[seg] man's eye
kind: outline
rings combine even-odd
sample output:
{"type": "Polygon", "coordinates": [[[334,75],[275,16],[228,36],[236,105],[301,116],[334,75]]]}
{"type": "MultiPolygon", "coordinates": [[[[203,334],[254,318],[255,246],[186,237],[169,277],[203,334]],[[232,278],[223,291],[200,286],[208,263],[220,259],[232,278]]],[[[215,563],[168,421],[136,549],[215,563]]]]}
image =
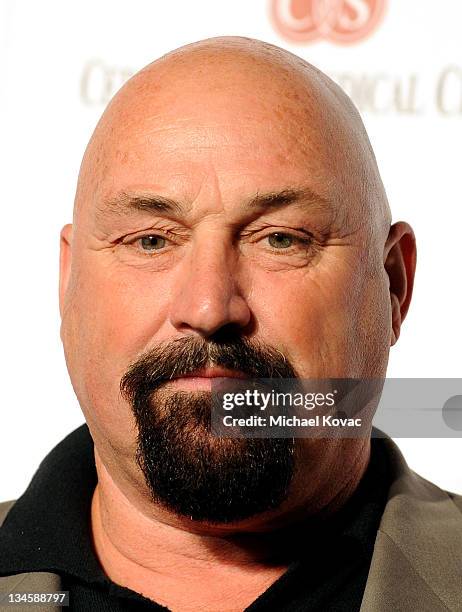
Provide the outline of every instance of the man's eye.
{"type": "MultiPolygon", "coordinates": [[[[285,233],[280,232],[276,232],[267,236],[269,244],[273,247],[279,249],[286,249],[300,243],[305,243],[305,240],[293,235],[285,233]]],[[[307,244],[310,241],[306,240],[307,244]]]]}
{"type": "Polygon", "coordinates": [[[142,250],[149,251],[163,249],[166,245],[166,240],[164,237],[157,235],[147,235],[149,236],[144,236],[139,239],[139,242],[142,250]]]}

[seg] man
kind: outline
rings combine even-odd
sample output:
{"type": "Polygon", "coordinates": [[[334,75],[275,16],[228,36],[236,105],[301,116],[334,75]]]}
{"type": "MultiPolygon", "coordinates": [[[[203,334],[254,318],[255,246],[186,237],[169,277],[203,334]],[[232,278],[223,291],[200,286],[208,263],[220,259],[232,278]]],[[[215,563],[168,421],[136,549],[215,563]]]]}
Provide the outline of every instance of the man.
{"type": "Polygon", "coordinates": [[[256,439],[215,437],[210,431],[210,396],[213,377],[384,379],[390,346],[396,342],[411,299],[416,253],[413,231],[406,222],[391,223],[386,196],[364,127],[351,102],[329,78],[296,56],[260,41],[225,36],[196,43],[172,52],[135,75],[112,100],[101,119],[86,150],[79,177],[73,223],[62,228],[60,289],[61,331],[69,373],[87,423],[63,441],[43,462],[28,490],[17,502],[3,505],[4,524],[0,530],[0,592],[69,590],[73,610],[259,611],[264,610],[461,610],[462,502],[411,472],[393,442],[368,436],[256,439]]]}

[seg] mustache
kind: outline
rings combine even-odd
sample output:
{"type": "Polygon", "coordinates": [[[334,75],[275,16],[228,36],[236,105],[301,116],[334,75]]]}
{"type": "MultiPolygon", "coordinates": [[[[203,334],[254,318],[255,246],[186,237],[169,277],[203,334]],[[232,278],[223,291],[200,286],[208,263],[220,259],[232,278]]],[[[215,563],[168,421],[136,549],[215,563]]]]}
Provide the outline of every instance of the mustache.
{"type": "Polygon", "coordinates": [[[256,340],[251,341],[244,337],[235,336],[208,340],[193,336],[184,336],[158,345],[139,357],[135,362],[130,365],[120,382],[120,389],[122,396],[132,403],[138,398],[145,397],[154,391],[163,383],[177,377],[190,374],[199,369],[216,366],[240,371],[252,378],[298,378],[295,370],[285,355],[274,347],[256,340]]]}

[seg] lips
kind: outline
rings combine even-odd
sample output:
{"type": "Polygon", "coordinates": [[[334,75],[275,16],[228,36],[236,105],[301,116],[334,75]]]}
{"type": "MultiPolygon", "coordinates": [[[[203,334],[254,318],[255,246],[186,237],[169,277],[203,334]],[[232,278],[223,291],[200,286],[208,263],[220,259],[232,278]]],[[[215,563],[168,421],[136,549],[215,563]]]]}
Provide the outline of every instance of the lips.
{"type": "Polygon", "coordinates": [[[237,370],[233,370],[217,366],[212,366],[214,367],[201,368],[187,374],[181,374],[172,378],[174,380],[182,378],[205,378],[209,379],[214,378],[234,378],[245,379],[250,378],[246,374],[242,372],[237,370]]]}
{"type": "Polygon", "coordinates": [[[185,374],[180,374],[166,383],[176,389],[188,391],[211,391],[215,386],[212,380],[223,382],[233,379],[247,379],[250,377],[238,370],[234,370],[218,366],[209,366],[211,367],[201,368],[185,374]]]}

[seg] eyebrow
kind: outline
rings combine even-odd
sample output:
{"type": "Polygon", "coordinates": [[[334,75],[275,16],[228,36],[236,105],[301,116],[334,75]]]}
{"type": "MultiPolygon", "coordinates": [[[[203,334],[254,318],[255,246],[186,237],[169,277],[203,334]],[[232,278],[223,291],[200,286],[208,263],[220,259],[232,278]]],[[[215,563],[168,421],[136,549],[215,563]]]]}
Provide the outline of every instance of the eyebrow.
{"type": "Polygon", "coordinates": [[[180,204],[173,200],[162,196],[151,194],[132,194],[123,190],[115,196],[110,198],[104,202],[104,210],[101,212],[111,212],[122,215],[133,211],[150,212],[181,212],[182,208],[180,204]]]}
{"type": "MultiPolygon", "coordinates": [[[[122,191],[105,201],[102,208],[98,208],[97,216],[105,216],[111,213],[122,216],[128,215],[135,211],[147,213],[181,213],[184,209],[180,202],[156,194],[146,193],[133,193],[122,191]]],[[[334,212],[335,208],[333,203],[328,199],[318,194],[309,187],[305,186],[300,188],[292,188],[263,193],[258,192],[245,203],[251,209],[277,210],[292,204],[302,204],[320,211],[334,212]]]]}
{"type": "Polygon", "coordinates": [[[331,212],[335,209],[333,203],[327,198],[316,193],[312,188],[305,186],[306,187],[285,189],[281,191],[264,193],[264,194],[257,193],[254,197],[249,200],[248,205],[251,208],[256,208],[275,209],[282,208],[288,205],[298,203],[322,210],[326,209],[331,212]]]}

